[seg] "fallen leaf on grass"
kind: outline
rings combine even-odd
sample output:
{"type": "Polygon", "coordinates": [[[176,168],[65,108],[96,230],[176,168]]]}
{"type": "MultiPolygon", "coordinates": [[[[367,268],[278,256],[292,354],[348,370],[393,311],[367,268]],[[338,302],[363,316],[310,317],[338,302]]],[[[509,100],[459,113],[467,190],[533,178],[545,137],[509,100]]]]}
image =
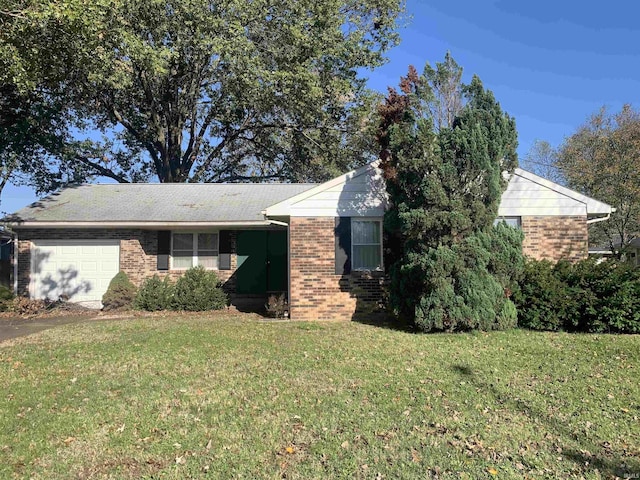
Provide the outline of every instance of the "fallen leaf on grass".
{"type": "Polygon", "coordinates": [[[411,451],[412,458],[412,462],[417,463],[421,462],[421,458],[418,453],[417,450],[413,449],[411,451]]]}
{"type": "Polygon", "coordinates": [[[289,454],[293,454],[295,451],[295,449],[291,446],[287,447],[286,447],[285,451],[289,454]]]}
{"type": "Polygon", "coordinates": [[[489,467],[488,469],[487,467],[487,472],[492,475],[495,476],[496,476],[498,472],[495,468],[489,467]]]}
{"type": "Polygon", "coordinates": [[[67,444],[68,445],[73,442],[75,441],[75,437],[68,436],[64,441],[63,439],[63,443],[67,444]]]}
{"type": "Polygon", "coordinates": [[[344,449],[348,449],[349,447],[349,443],[348,441],[344,441],[341,445],[342,448],[344,449]]]}

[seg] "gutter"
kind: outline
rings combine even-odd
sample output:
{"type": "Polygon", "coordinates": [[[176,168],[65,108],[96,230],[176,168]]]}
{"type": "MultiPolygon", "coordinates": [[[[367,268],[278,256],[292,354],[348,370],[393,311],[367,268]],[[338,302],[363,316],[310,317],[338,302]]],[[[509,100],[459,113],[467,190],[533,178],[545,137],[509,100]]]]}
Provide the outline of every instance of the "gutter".
{"type": "Polygon", "coordinates": [[[178,221],[174,222],[158,221],[136,221],[92,222],[83,221],[69,222],[44,222],[28,221],[11,224],[14,230],[29,228],[39,229],[40,228],[57,228],[62,229],[78,227],[83,228],[166,228],[189,227],[237,227],[268,226],[271,222],[267,220],[259,220],[257,221],[247,221],[243,222],[233,221],[222,222],[218,221],[208,222],[203,221],[191,222],[178,221]]]}
{"type": "Polygon", "coordinates": [[[597,223],[603,221],[609,220],[611,215],[611,212],[604,217],[600,217],[589,219],[586,222],[588,225],[591,224],[597,223]]]}
{"type": "Polygon", "coordinates": [[[289,224],[285,222],[274,220],[269,219],[266,221],[272,224],[287,227],[289,227],[289,224]]]}

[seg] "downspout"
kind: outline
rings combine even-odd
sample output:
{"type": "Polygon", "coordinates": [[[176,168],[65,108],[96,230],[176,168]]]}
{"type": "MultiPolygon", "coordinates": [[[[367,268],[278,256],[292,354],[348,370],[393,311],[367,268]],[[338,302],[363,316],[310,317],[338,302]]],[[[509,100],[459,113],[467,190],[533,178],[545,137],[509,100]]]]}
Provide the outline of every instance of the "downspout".
{"type": "Polygon", "coordinates": [[[599,217],[591,219],[588,219],[586,222],[588,225],[591,224],[597,223],[603,221],[609,220],[611,215],[611,212],[604,217],[599,217]]]}
{"type": "Polygon", "coordinates": [[[14,295],[18,297],[18,268],[19,246],[19,242],[18,235],[19,234],[15,233],[15,237],[13,240],[14,244],[13,253],[13,287],[14,295]]]}
{"type": "MultiPolygon", "coordinates": [[[[290,236],[290,226],[288,223],[280,221],[270,219],[266,219],[270,224],[287,227],[287,308],[286,312],[290,320],[290,304],[289,304],[291,297],[291,259],[290,236]]],[[[261,213],[266,216],[266,210],[261,213]]]]}

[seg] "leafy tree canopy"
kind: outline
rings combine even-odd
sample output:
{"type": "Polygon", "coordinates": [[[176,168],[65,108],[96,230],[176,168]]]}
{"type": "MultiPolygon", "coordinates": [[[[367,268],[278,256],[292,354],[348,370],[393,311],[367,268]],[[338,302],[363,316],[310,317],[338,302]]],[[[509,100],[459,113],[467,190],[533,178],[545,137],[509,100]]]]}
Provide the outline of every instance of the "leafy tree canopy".
{"type": "Polygon", "coordinates": [[[64,183],[102,175],[121,182],[144,181],[157,177],[162,182],[205,181],[238,181],[260,179],[321,180],[364,160],[371,151],[364,134],[373,98],[358,75],[360,69],[377,67],[384,62],[384,52],[398,41],[396,26],[404,5],[398,0],[336,0],[224,1],[178,0],[171,2],[156,0],[0,0],[0,78],[3,90],[2,117],[12,114],[24,120],[19,132],[10,132],[11,145],[0,151],[0,158],[7,166],[17,150],[27,157],[20,170],[34,175],[39,191],[47,191],[64,183]],[[53,125],[27,144],[29,127],[48,122],[53,125]]]}
{"type": "Polygon", "coordinates": [[[556,162],[557,166],[571,187],[614,206],[616,210],[608,221],[599,222],[592,225],[590,231],[591,243],[606,242],[614,254],[621,255],[632,240],[640,236],[640,113],[629,105],[625,105],[620,112],[612,113],[603,108],[595,114],[559,147],[556,162]]]}

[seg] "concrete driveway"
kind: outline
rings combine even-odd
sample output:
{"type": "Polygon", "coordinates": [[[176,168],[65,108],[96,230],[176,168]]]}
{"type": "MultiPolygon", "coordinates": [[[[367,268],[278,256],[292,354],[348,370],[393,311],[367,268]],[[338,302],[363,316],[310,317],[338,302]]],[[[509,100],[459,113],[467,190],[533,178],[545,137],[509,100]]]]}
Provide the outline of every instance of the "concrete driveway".
{"type": "Polygon", "coordinates": [[[81,323],[96,320],[97,316],[61,316],[57,317],[29,319],[18,318],[12,319],[8,318],[6,319],[0,318],[0,343],[10,339],[29,335],[53,327],[66,324],[81,323]]]}

